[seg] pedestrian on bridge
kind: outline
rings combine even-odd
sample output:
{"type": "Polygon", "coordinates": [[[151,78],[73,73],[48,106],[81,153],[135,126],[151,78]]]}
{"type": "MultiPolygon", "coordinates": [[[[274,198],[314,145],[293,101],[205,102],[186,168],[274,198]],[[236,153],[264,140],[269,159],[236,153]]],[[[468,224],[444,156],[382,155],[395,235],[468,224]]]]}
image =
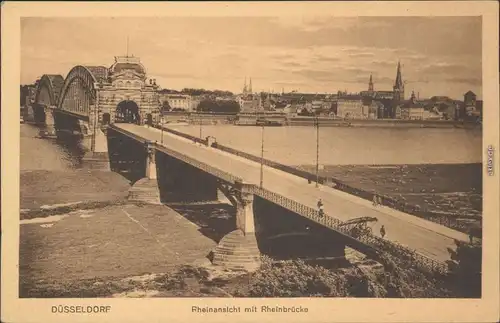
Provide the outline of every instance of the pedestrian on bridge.
{"type": "Polygon", "coordinates": [[[386,231],[384,225],[382,225],[380,229],[380,233],[382,238],[384,238],[386,234],[386,231]]]}
{"type": "Polygon", "coordinates": [[[324,213],[323,207],[323,203],[321,199],[321,198],[319,199],[317,204],[320,217],[323,217],[324,213]]]}

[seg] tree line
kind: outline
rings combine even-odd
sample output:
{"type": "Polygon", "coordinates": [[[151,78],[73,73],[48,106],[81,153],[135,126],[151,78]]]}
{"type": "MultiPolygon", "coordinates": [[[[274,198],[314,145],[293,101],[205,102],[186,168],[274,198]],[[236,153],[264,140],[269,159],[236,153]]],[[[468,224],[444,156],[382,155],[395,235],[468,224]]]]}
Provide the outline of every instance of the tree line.
{"type": "Polygon", "coordinates": [[[180,91],[179,91],[171,89],[164,89],[159,92],[166,93],[185,94],[195,96],[206,96],[225,97],[229,97],[234,95],[233,93],[229,91],[217,90],[211,90],[192,88],[184,88],[180,91]]]}
{"type": "Polygon", "coordinates": [[[27,102],[26,103],[26,98],[29,94],[29,86],[27,85],[20,85],[20,106],[25,106],[27,102]]]}
{"type": "MultiPolygon", "coordinates": [[[[203,112],[226,113],[232,113],[237,114],[240,110],[240,106],[237,101],[231,100],[218,100],[204,99],[198,104],[195,110],[199,112],[203,112]]],[[[165,112],[174,111],[172,112],[181,111],[186,111],[181,108],[172,108],[168,101],[164,101],[162,104],[162,111],[165,112]]]]}

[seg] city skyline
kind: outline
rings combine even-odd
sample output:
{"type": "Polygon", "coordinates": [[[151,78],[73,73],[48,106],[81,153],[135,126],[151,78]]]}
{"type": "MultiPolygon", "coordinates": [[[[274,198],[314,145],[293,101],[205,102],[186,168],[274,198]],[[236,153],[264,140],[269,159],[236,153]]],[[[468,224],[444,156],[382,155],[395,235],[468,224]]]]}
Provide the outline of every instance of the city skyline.
{"type": "Polygon", "coordinates": [[[21,83],[26,84],[34,82],[36,78],[48,72],[65,76],[74,65],[102,65],[109,67],[113,62],[113,57],[127,54],[127,36],[129,40],[128,53],[141,58],[150,78],[155,78],[161,87],[174,89],[191,88],[218,89],[241,93],[245,77],[252,78],[254,91],[291,91],[329,93],[340,91],[356,92],[367,90],[369,78],[372,73],[375,90],[393,90],[397,64],[401,60],[406,99],[414,91],[422,97],[444,95],[459,99],[470,89],[482,98],[481,77],[481,17],[343,17],[309,16],[280,18],[264,17],[216,17],[124,18],[23,18],[21,25],[21,83]],[[104,29],[107,37],[101,36],[104,29]]]}

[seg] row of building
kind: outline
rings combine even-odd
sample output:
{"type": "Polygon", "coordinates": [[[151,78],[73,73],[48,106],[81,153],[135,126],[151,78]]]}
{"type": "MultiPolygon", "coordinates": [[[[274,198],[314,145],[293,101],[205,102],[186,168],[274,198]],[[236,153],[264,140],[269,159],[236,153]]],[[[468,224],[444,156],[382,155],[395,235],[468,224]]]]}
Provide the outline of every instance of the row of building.
{"type": "MultiPolygon", "coordinates": [[[[405,100],[405,85],[402,75],[401,65],[398,61],[395,80],[392,90],[375,90],[373,78],[370,74],[367,90],[356,93],[339,92],[335,94],[287,93],[257,93],[253,91],[251,77],[247,85],[246,77],[241,95],[233,95],[229,92],[220,91],[216,92],[204,91],[210,94],[198,94],[203,92],[179,92],[171,90],[162,90],[156,85],[156,81],[150,79],[147,85],[145,70],[138,57],[115,57],[115,62],[109,69],[104,67],[90,67],[95,75],[101,76],[96,90],[99,94],[99,102],[107,105],[105,109],[111,111],[122,98],[129,100],[135,100],[140,109],[151,109],[159,104],[166,110],[196,111],[199,104],[204,100],[217,101],[233,101],[237,102],[242,113],[256,113],[262,111],[271,111],[291,116],[302,115],[326,115],[337,118],[344,119],[447,119],[456,120],[470,118],[482,118],[482,103],[471,90],[465,93],[463,101],[455,100],[447,97],[439,96],[421,100],[413,91],[409,99],[405,100]]],[[[27,89],[30,93],[25,93],[33,102],[37,83],[27,89]]]]}
{"type": "Polygon", "coordinates": [[[463,101],[456,100],[443,96],[436,96],[422,100],[412,91],[410,98],[405,101],[405,85],[402,75],[401,65],[398,61],[395,82],[392,90],[374,90],[373,75],[369,75],[368,90],[357,93],[337,92],[337,94],[303,94],[294,92],[277,94],[272,93],[258,94],[251,91],[251,81],[248,87],[245,82],[242,94],[237,97],[242,112],[249,113],[268,110],[284,113],[288,115],[302,115],[319,114],[344,119],[408,119],[413,120],[436,119],[445,119],[454,120],[472,118],[476,119],[482,117],[482,101],[477,99],[476,95],[471,91],[465,92],[463,101]]]}

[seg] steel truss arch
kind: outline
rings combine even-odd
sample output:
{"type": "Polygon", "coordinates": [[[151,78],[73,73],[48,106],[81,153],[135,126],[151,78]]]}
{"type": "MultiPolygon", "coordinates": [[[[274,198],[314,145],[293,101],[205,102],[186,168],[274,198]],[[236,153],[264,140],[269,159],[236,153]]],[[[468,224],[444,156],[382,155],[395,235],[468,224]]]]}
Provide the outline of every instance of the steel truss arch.
{"type": "Polygon", "coordinates": [[[64,82],[59,101],[57,105],[59,109],[68,111],[83,115],[88,116],[90,111],[90,105],[93,105],[95,101],[96,95],[94,86],[98,81],[95,75],[91,72],[91,68],[79,65],[77,65],[70,70],[64,82]],[[65,107],[65,102],[69,103],[67,107],[65,107]],[[80,108],[82,103],[84,108],[80,108]]]}
{"type": "Polygon", "coordinates": [[[64,78],[60,75],[52,75],[44,74],[39,81],[36,89],[35,96],[35,104],[38,104],[48,106],[55,106],[58,104],[59,94],[64,82],[64,78]]]}

